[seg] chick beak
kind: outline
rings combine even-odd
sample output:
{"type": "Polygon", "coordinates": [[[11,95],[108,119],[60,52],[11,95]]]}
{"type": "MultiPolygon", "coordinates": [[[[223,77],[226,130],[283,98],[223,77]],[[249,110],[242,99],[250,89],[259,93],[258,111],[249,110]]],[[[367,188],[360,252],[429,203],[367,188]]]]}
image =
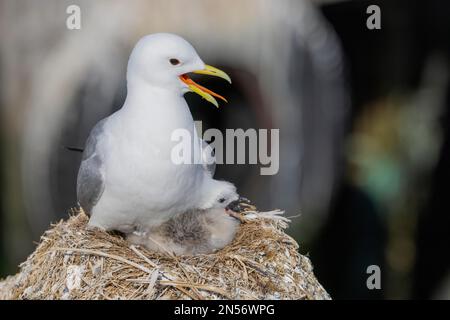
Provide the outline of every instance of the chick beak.
{"type": "MultiPolygon", "coordinates": [[[[198,84],[189,78],[187,74],[183,74],[178,78],[188,86],[191,91],[196,93],[206,100],[214,105],[218,108],[219,106],[217,101],[214,97],[218,98],[226,102],[228,101],[225,98],[218,94],[198,84]]],[[[209,75],[219,77],[231,83],[230,77],[224,72],[214,67],[207,65],[206,64],[204,69],[200,70],[193,71],[192,73],[209,75]]]]}

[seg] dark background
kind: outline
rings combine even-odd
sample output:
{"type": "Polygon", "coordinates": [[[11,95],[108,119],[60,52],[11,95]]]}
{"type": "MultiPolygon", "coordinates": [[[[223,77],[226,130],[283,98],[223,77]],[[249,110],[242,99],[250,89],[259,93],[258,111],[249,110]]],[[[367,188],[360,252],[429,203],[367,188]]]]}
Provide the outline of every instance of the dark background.
{"type": "MultiPolygon", "coordinates": [[[[396,286],[397,297],[430,298],[448,277],[450,258],[447,247],[450,243],[450,209],[447,197],[450,186],[449,158],[450,128],[450,87],[447,81],[441,114],[434,125],[442,130],[443,138],[437,162],[427,174],[420,177],[409,197],[422,199],[412,211],[403,215],[396,230],[389,230],[389,223],[380,211],[386,210],[367,193],[344,178],[335,195],[329,218],[311,252],[318,277],[334,298],[386,298],[386,293],[382,291],[370,292],[362,285],[367,276],[360,271],[371,261],[379,265],[386,265],[386,250],[396,233],[402,233],[408,219],[417,219],[410,233],[414,254],[414,258],[408,266],[393,271],[392,277],[383,277],[384,285],[396,286]]],[[[341,39],[349,68],[352,102],[351,119],[347,135],[352,135],[359,117],[370,108],[377,108],[372,104],[395,94],[411,95],[419,90],[428,60],[432,54],[439,53],[447,62],[447,70],[439,70],[448,73],[448,60],[450,51],[450,3],[445,1],[353,1],[322,6],[322,11],[341,39]],[[374,31],[353,27],[364,22],[361,13],[370,4],[378,4],[382,9],[382,29],[374,31]]],[[[420,112],[427,113],[425,104],[420,112]]]]}

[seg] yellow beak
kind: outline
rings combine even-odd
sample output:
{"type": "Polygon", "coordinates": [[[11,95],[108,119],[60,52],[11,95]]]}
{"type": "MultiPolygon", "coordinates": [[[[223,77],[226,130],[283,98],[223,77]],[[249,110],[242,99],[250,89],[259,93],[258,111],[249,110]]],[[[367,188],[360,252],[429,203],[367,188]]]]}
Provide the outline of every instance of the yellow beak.
{"type": "MultiPolygon", "coordinates": [[[[198,84],[191,79],[185,74],[180,76],[180,80],[184,82],[188,86],[191,91],[196,93],[217,107],[219,106],[217,101],[214,97],[218,98],[226,102],[228,101],[225,98],[206,88],[198,84]]],[[[224,72],[214,67],[205,64],[205,68],[202,70],[197,70],[192,73],[209,75],[219,77],[231,83],[230,77],[224,72]]]]}

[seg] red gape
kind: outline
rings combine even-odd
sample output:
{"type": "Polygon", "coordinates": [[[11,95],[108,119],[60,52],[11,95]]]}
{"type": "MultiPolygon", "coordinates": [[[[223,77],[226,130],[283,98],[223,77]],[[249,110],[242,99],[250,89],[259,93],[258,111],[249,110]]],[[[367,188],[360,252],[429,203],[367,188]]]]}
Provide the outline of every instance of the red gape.
{"type": "Polygon", "coordinates": [[[181,80],[188,85],[193,85],[200,89],[201,90],[209,94],[222,100],[226,102],[228,102],[225,98],[218,94],[198,84],[191,79],[185,74],[184,74],[180,76],[180,78],[181,80]]]}

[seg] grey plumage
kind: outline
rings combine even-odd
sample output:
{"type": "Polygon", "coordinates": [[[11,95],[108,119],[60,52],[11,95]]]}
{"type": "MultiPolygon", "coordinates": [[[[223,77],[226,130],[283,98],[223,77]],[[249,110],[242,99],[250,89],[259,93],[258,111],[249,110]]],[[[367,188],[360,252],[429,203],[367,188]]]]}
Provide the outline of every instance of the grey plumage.
{"type": "Polygon", "coordinates": [[[224,210],[218,209],[210,210],[193,210],[177,215],[158,227],[147,230],[142,234],[131,233],[127,235],[127,239],[133,243],[146,246],[149,250],[171,252],[177,254],[202,254],[212,252],[222,247],[231,242],[235,235],[239,221],[227,214],[224,210]]]}
{"type": "Polygon", "coordinates": [[[105,187],[104,179],[105,181],[103,163],[101,155],[97,151],[97,143],[100,137],[103,133],[103,127],[107,119],[104,119],[96,124],[91,131],[86,143],[77,179],[77,199],[80,206],[82,207],[86,214],[90,215],[92,209],[100,199],[105,187]]]}

